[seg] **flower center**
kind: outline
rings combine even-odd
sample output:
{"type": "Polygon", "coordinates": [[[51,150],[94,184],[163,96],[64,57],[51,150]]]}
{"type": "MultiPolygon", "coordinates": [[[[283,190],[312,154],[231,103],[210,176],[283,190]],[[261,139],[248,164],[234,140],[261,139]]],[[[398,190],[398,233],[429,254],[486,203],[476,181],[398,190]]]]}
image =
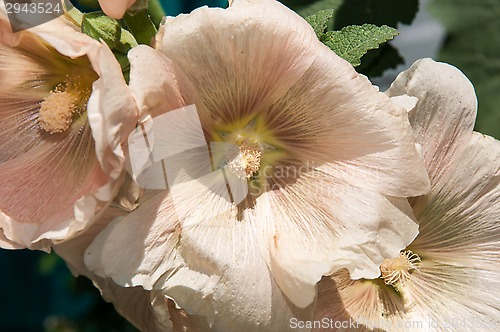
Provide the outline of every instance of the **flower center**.
{"type": "Polygon", "coordinates": [[[63,132],[69,129],[74,120],[86,110],[87,103],[91,93],[91,88],[78,76],[76,77],[68,78],[62,83],[56,86],[43,101],[40,106],[39,113],[39,124],[42,129],[51,134],[63,132]]]}
{"type": "Polygon", "coordinates": [[[420,257],[409,250],[400,253],[399,257],[384,260],[380,267],[382,278],[387,285],[392,285],[399,284],[404,285],[409,278],[411,274],[414,270],[418,270],[421,264],[421,260],[420,257]]]}
{"type": "Polygon", "coordinates": [[[227,151],[226,155],[227,161],[228,159],[227,165],[230,171],[235,174],[238,178],[247,179],[253,176],[260,168],[263,149],[257,139],[253,138],[245,138],[239,135],[238,135],[235,140],[236,145],[227,151]]]}

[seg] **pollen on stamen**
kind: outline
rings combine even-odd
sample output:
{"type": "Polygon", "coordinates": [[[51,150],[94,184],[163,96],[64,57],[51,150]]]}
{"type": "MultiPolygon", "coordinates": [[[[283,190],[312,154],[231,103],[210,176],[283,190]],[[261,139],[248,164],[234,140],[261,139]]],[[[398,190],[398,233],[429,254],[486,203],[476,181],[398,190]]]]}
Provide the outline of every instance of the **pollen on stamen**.
{"type": "Polygon", "coordinates": [[[399,284],[404,285],[408,281],[410,277],[412,272],[419,269],[421,264],[421,260],[419,256],[411,251],[407,250],[400,253],[399,257],[384,260],[380,267],[381,272],[381,276],[384,281],[387,285],[392,285],[399,284]]]}
{"type": "Polygon", "coordinates": [[[252,177],[260,168],[262,153],[262,149],[259,144],[255,140],[249,139],[244,139],[238,146],[228,152],[227,156],[229,160],[227,164],[230,170],[238,177],[243,179],[252,177]]]}
{"type": "Polygon", "coordinates": [[[41,104],[38,114],[39,116],[38,120],[41,128],[51,134],[60,133],[69,129],[73,121],[75,115],[79,114],[84,109],[90,93],[88,89],[82,88],[80,84],[78,84],[73,81],[68,81],[66,88],[59,86],[53,91],[51,91],[41,104]]]}

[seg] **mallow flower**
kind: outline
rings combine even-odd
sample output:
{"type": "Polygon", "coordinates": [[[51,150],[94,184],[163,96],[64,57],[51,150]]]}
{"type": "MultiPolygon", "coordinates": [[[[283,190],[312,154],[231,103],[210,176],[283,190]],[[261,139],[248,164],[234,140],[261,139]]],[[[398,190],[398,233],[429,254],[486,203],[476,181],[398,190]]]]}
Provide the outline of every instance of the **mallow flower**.
{"type": "Polygon", "coordinates": [[[64,240],[85,229],[93,219],[112,199],[117,190],[123,175],[124,152],[122,148],[123,133],[131,130],[136,122],[136,110],[122,75],[120,66],[107,46],[79,32],[77,26],[65,16],[28,30],[13,34],[4,11],[0,9],[0,80],[2,88],[0,94],[0,244],[4,248],[47,249],[52,243],[64,240]]]}
{"type": "Polygon", "coordinates": [[[131,65],[130,86],[141,113],[140,126],[129,138],[131,164],[137,181],[149,189],[143,202],[129,215],[115,220],[98,235],[87,251],[85,261],[90,270],[123,286],[141,286],[148,290],[159,290],[187,313],[204,317],[212,328],[222,330],[287,330],[291,317],[311,318],[316,286],[322,275],[347,267],[355,277],[378,277],[381,261],[395,255],[415,238],[419,227],[404,211],[409,207],[405,197],[426,194],[429,185],[423,162],[417,151],[406,111],[383,94],[349,64],[322,44],[306,21],[275,0],[235,0],[228,9],[202,7],[189,14],[167,19],[156,38],[155,47],[138,46],[129,53],[131,65]]]}
{"type": "Polygon", "coordinates": [[[388,331],[424,330],[429,331],[496,331],[500,325],[500,188],[500,141],[473,131],[476,114],[476,99],[473,86],[467,78],[455,67],[428,59],[418,61],[408,70],[399,75],[388,91],[390,97],[415,100],[409,114],[417,142],[420,146],[431,181],[431,190],[428,194],[410,199],[412,210],[420,226],[420,231],[416,239],[396,257],[385,260],[381,266],[381,278],[373,280],[351,280],[348,271],[344,269],[321,281],[319,285],[319,299],[314,319],[337,331],[343,321],[345,331],[371,331],[376,328],[388,331]]]}

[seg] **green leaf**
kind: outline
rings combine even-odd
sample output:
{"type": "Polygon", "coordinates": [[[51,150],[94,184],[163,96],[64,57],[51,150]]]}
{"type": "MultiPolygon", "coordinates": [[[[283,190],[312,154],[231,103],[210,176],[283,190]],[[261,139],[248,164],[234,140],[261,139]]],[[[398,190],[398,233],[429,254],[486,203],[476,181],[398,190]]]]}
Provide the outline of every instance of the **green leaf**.
{"type": "Polygon", "coordinates": [[[120,40],[121,32],[121,27],[117,21],[108,17],[102,12],[95,12],[91,13],[87,13],[83,15],[82,24],[81,28],[82,32],[97,40],[101,39],[105,41],[108,46],[112,49],[117,46],[120,40]]]}
{"type": "Polygon", "coordinates": [[[378,27],[372,24],[364,24],[361,26],[348,26],[339,31],[330,31],[325,34],[322,40],[324,44],[331,48],[336,53],[354,66],[360,65],[362,56],[367,53],[368,50],[377,49],[379,45],[391,39],[398,34],[397,30],[387,26],[378,27]]]}
{"type": "Polygon", "coordinates": [[[318,39],[321,39],[325,33],[328,27],[328,23],[333,16],[334,10],[332,9],[328,9],[330,10],[323,10],[313,15],[311,15],[305,18],[305,19],[313,28],[315,32],[318,37],[318,39]]]}
{"type": "Polygon", "coordinates": [[[156,27],[150,18],[147,9],[143,9],[135,10],[129,9],[125,14],[123,18],[129,30],[135,38],[139,44],[143,44],[150,45],[152,40],[155,35],[157,31],[156,27]]]}
{"type": "Polygon", "coordinates": [[[483,133],[500,139],[500,86],[500,5],[497,0],[477,0],[473,2],[461,0],[434,0],[429,7],[430,12],[437,18],[444,23],[448,30],[448,36],[439,56],[439,60],[452,64],[464,72],[474,85],[478,99],[478,115],[475,129],[483,133]]]}

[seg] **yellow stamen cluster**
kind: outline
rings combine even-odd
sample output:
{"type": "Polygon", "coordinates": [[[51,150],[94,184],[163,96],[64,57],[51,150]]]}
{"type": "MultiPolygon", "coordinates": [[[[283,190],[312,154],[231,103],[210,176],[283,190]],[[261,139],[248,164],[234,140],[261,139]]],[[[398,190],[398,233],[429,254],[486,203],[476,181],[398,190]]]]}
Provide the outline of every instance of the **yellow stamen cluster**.
{"type": "Polygon", "coordinates": [[[238,145],[238,151],[234,151],[237,149],[232,149],[228,152],[227,156],[229,160],[228,164],[228,168],[237,176],[242,179],[247,178],[247,179],[257,172],[260,168],[262,153],[262,148],[258,142],[255,139],[247,138],[241,141],[238,145]]]}
{"type": "Polygon", "coordinates": [[[387,285],[392,285],[399,284],[404,285],[410,277],[412,271],[419,269],[421,262],[420,257],[409,250],[405,251],[400,253],[399,257],[384,260],[380,267],[382,278],[387,285]]]}
{"type": "Polygon", "coordinates": [[[49,94],[40,105],[39,114],[39,124],[42,129],[51,134],[63,132],[67,130],[71,125],[75,116],[77,116],[84,112],[90,95],[90,89],[83,87],[78,79],[68,79],[68,81],[60,85],[53,90],[49,94]]]}

